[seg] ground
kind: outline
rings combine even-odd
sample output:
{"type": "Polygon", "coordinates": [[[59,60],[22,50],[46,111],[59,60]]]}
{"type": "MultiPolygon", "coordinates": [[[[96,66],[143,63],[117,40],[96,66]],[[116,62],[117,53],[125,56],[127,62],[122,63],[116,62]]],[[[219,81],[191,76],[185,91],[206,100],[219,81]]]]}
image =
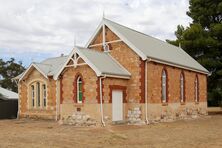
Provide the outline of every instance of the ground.
{"type": "Polygon", "coordinates": [[[189,120],[183,121],[183,120],[170,123],[161,123],[149,125],[139,126],[116,125],[108,126],[104,128],[100,127],[75,127],[68,125],[59,125],[58,123],[51,121],[16,120],[0,120],[0,148],[11,147],[21,148],[40,147],[51,147],[55,148],[68,147],[134,147],[171,147],[198,147],[202,148],[207,147],[222,147],[222,115],[213,115],[193,120],[189,120]]]}

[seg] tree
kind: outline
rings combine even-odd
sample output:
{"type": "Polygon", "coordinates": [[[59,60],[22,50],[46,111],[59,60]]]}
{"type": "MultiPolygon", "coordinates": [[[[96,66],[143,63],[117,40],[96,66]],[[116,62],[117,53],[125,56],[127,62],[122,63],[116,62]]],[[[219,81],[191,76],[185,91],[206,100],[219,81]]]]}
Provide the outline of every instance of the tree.
{"type": "Polygon", "coordinates": [[[7,61],[2,61],[4,60],[0,59],[0,75],[2,78],[2,80],[0,80],[0,86],[4,88],[8,89],[12,91],[17,92],[17,85],[13,80],[12,82],[12,78],[16,77],[17,76],[22,73],[25,69],[22,65],[22,62],[20,62],[16,63],[14,58],[11,58],[11,59],[7,61]]]}
{"type": "Polygon", "coordinates": [[[209,105],[219,105],[222,101],[222,42],[222,0],[190,0],[189,3],[190,4],[188,13],[186,14],[193,19],[192,23],[186,28],[181,25],[178,25],[177,30],[175,34],[177,38],[176,40],[165,40],[170,43],[179,47],[179,43],[183,49],[201,64],[209,70],[212,74],[208,79],[208,101],[209,105]]]}

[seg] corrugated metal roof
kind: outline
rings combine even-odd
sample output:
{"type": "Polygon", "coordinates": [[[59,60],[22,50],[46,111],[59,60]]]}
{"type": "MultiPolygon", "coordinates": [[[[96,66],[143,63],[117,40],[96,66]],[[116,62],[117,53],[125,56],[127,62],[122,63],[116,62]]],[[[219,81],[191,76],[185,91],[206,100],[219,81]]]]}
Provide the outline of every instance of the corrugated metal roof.
{"type": "MultiPolygon", "coordinates": [[[[66,60],[67,60],[68,56],[60,56],[62,57],[49,58],[41,62],[42,66],[44,64],[50,66],[47,68],[46,66],[45,69],[48,69],[48,71],[47,75],[51,75],[52,76],[58,72],[62,67],[66,60]]],[[[44,66],[41,67],[44,68],[44,66]]]]}
{"type": "Polygon", "coordinates": [[[181,66],[187,67],[195,70],[199,70],[203,72],[209,73],[210,72],[206,69],[195,60],[182,49],[173,45],[145,34],[134,30],[114,22],[107,19],[103,19],[105,25],[106,25],[118,35],[122,36],[121,40],[129,42],[132,45],[135,50],[139,50],[139,52],[142,52],[145,56],[166,62],[167,62],[181,66]]]}
{"type": "Polygon", "coordinates": [[[2,99],[18,99],[18,94],[14,92],[1,87],[0,88],[0,92],[3,96],[4,98],[2,99]]]}
{"type": "Polygon", "coordinates": [[[32,67],[38,68],[36,69],[39,70],[45,77],[49,76],[53,76],[54,75],[61,69],[66,60],[67,60],[68,56],[63,56],[59,57],[49,58],[39,63],[33,62],[26,71],[19,75],[12,79],[14,79],[14,80],[23,78],[26,74],[28,70],[32,67]]]}
{"type": "Polygon", "coordinates": [[[89,49],[81,47],[77,47],[82,54],[98,69],[101,73],[101,74],[105,74],[121,76],[125,76],[130,77],[131,74],[115,60],[108,54],[110,53],[101,52],[94,50],[89,49]]]}

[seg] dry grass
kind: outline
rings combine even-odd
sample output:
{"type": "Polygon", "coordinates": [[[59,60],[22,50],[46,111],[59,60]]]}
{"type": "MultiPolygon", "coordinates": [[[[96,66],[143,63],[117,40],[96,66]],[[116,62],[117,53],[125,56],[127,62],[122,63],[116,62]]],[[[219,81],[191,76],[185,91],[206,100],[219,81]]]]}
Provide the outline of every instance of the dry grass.
{"type": "Polygon", "coordinates": [[[193,147],[198,147],[202,148],[207,147],[222,147],[222,115],[216,115],[195,120],[183,121],[178,121],[171,123],[163,123],[146,126],[128,126],[124,125],[112,126],[108,126],[104,128],[91,128],[77,128],[72,126],[62,125],[58,125],[57,123],[50,121],[42,121],[20,120],[0,120],[0,148],[9,147],[23,148],[38,147],[51,147],[55,148],[68,147],[134,147],[155,147],[157,148],[162,147],[166,148],[167,147],[182,147],[186,148],[193,147]]]}

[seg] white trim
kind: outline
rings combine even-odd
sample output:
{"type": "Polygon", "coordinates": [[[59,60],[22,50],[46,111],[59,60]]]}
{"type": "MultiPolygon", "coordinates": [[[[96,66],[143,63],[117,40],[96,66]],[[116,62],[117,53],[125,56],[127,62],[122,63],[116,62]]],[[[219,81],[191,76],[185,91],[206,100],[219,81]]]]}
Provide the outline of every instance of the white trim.
{"type": "MultiPolygon", "coordinates": [[[[94,39],[99,32],[99,31],[104,23],[112,32],[113,32],[124,42],[133,50],[143,59],[141,60],[146,60],[147,58],[147,56],[142,52],[138,49],[129,41],[122,35],[117,31],[116,31],[114,27],[108,23],[105,19],[103,19],[100,24],[97,28],[95,32],[91,37],[87,43],[85,47],[89,47],[90,44],[94,39]]],[[[206,72],[192,68],[187,67],[185,66],[181,66],[177,64],[173,64],[172,62],[172,64],[169,62],[164,62],[160,60],[156,60],[160,63],[161,63],[168,65],[173,66],[180,68],[186,69],[197,72],[204,74],[211,75],[209,72],[206,72]]],[[[152,58],[151,56],[150,58],[152,58]]],[[[154,59],[156,59],[155,57],[154,59]]]]}
{"type": "MultiPolygon", "coordinates": [[[[102,27],[102,37],[103,41],[102,39],[103,47],[104,49],[105,47],[105,41],[106,43],[105,36],[105,24],[103,24],[102,27]]],[[[104,50],[105,52],[105,49],[104,50]]]]}
{"type": "MultiPolygon", "coordinates": [[[[80,82],[82,84],[82,79],[79,75],[76,82],[77,88],[77,103],[81,104],[83,101],[83,97],[81,101],[78,99],[80,99],[79,96],[79,91],[80,93],[79,86],[80,82]],[[81,81],[78,80],[81,79],[81,81]]],[[[83,93],[81,89],[82,95],[83,93]]],[[[83,87],[84,86],[82,86],[82,87],[83,87]]]]}
{"type": "Polygon", "coordinates": [[[95,37],[99,32],[101,28],[104,23],[104,22],[103,18],[102,20],[99,24],[95,31],[86,44],[85,48],[87,48],[93,40],[95,37]]]}
{"type": "MultiPolygon", "coordinates": [[[[122,41],[123,40],[120,39],[116,40],[105,42],[105,44],[115,43],[122,42],[122,41]]],[[[97,43],[99,44],[95,44],[88,46],[91,47],[102,46],[104,44],[102,43],[97,43]]]]}
{"type": "Polygon", "coordinates": [[[80,66],[89,65],[86,63],[81,63],[76,65],[72,64],[74,65],[69,65],[65,66],[66,68],[70,67],[74,67],[77,66],[75,67],[80,66]]]}
{"type": "Polygon", "coordinates": [[[149,124],[148,115],[148,88],[147,90],[148,86],[148,81],[146,80],[148,80],[147,76],[148,78],[148,74],[147,71],[148,73],[147,67],[148,63],[147,65],[148,60],[146,60],[145,63],[145,83],[144,81],[145,85],[145,89],[144,87],[145,91],[144,89],[145,93],[145,120],[146,124],[149,124]]]}
{"type": "Polygon", "coordinates": [[[143,59],[141,60],[146,60],[147,58],[147,56],[137,48],[129,41],[125,38],[122,34],[115,30],[116,29],[107,23],[105,23],[108,28],[109,26],[109,29],[113,32],[121,39],[122,39],[123,43],[124,42],[132,49],[143,59]]]}
{"type": "Polygon", "coordinates": [[[195,72],[197,72],[203,74],[209,75],[209,73],[207,72],[202,71],[187,67],[180,65],[179,65],[172,63],[166,62],[158,59],[154,59],[149,57],[151,60],[151,61],[159,63],[164,64],[175,67],[183,69],[188,70],[195,72]]]}
{"type": "Polygon", "coordinates": [[[38,70],[47,80],[48,78],[48,76],[43,73],[45,72],[43,72],[38,68],[39,67],[34,64],[36,63],[32,63],[21,77],[19,80],[20,81],[21,81],[31,68],[34,67],[36,70],[37,68],[37,72],[38,70]]]}
{"type": "Polygon", "coordinates": [[[103,74],[103,76],[115,78],[127,79],[131,79],[130,78],[129,76],[123,76],[113,75],[107,74],[103,74]]]}
{"type": "Polygon", "coordinates": [[[90,59],[89,61],[88,59],[83,53],[82,55],[80,48],[79,50],[77,46],[76,49],[77,47],[76,51],[81,58],[93,69],[97,76],[101,76],[102,72],[101,74],[101,70],[100,72],[95,65],[91,62],[90,63],[90,59]]]}
{"type": "Polygon", "coordinates": [[[89,45],[94,39],[99,32],[99,31],[103,25],[105,25],[113,32],[123,41],[132,49],[144,60],[148,59],[147,58],[146,55],[139,50],[130,42],[122,35],[117,31],[103,19],[100,24],[97,28],[96,31],[87,43],[85,47],[87,47],[85,48],[89,47],[89,45]]]}
{"type": "Polygon", "coordinates": [[[106,78],[106,76],[101,77],[99,78],[100,88],[99,86],[100,90],[100,105],[101,119],[102,125],[105,126],[104,117],[103,108],[103,104],[102,99],[103,101],[102,88],[102,79],[106,78]]]}
{"type": "Polygon", "coordinates": [[[101,76],[101,73],[93,63],[89,61],[87,57],[83,54],[82,55],[81,49],[77,48],[79,47],[74,47],[74,48],[70,54],[67,60],[57,74],[54,76],[54,80],[57,80],[58,78],[58,77],[67,65],[70,60],[71,59],[73,55],[77,53],[85,62],[87,64],[93,69],[97,76],[101,76]]]}
{"type": "Polygon", "coordinates": [[[57,80],[59,76],[64,69],[65,67],[68,63],[72,57],[75,52],[75,48],[73,48],[73,49],[70,53],[66,61],[56,75],[53,76],[54,80],[57,80]]]}

